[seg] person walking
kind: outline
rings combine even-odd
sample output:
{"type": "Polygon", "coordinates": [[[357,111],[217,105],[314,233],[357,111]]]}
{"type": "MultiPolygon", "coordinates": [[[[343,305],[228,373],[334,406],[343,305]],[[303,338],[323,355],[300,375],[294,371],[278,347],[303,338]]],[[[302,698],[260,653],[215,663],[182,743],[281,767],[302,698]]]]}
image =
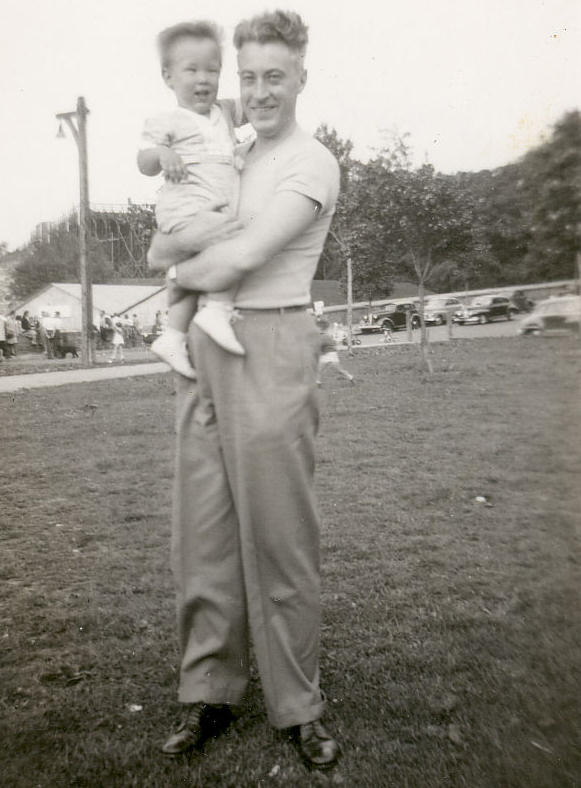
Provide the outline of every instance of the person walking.
{"type": "Polygon", "coordinates": [[[208,718],[220,707],[240,704],[249,681],[249,643],[252,638],[269,719],[274,728],[292,730],[302,759],[312,768],[329,769],[337,762],[342,749],[322,721],[325,705],[319,682],[320,596],[319,520],[314,490],[314,444],[318,420],[316,377],[320,342],[314,319],[308,312],[310,287],[335,207],[339,184],[339,166],[329,151],[296,124],[296,102],[306,83],[304,60],[308,30],[298,14],[274,10],[240,23],[235,32],[243,109],[257,136],[244,148],[238,214],[243,229],[232,238],[208,245],[226,231],[208,219],[207,232],[187,230],[154,237],[149,256],[151,267],[166,270],[178,286],[201,292],[213,292],[235,287],[236,334],[247,353],[243,357],[226,352],[192,323],[188,337],[198,376],[197,384],[179,376],[177,404],[177,455],[171,560],[176,584],[181,663],[178,698],[184,706],[183,721],[162,746],[164,754],[177,756],[201,744],[208,718]]]}

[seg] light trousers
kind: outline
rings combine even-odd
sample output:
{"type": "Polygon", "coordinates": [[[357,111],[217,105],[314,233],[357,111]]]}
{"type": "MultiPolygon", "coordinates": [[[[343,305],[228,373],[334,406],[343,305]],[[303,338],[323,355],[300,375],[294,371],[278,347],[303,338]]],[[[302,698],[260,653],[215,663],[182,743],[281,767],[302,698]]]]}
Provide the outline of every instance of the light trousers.
{"type": "Polygon", "coordinates": [[[253,645],[270,722],[280,729],[319,719],[324,709],[319,684],[320,593],[319,550],[319,522],[314,491],[314,443],[318,422],[316,383],[319,336],[313,320],[305,311],[269,312],[245,311],[234,329],[247,354],[243,358],[226,352],[193,325],[189,337],[198,376],[197,384],[182,378],[178,383],[177,420],[177,455],[172,544],[172,566],[176,583],[178,624],[181,649],[179,700],[186,703],[239,704],[247,688],[249,646],[253,645]]]}

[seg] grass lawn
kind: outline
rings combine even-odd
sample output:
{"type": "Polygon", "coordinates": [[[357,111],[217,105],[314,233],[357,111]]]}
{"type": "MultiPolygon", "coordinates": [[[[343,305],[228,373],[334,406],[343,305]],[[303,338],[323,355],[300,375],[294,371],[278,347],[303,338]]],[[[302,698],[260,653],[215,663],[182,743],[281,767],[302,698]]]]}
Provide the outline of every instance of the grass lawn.
{"type": "Polygon", "coordinates": [[[208,740],[202,753],[173,763],[156,752],[174,721],[177,656],[168,555],[173,436],[173,385],[169,374],[0,395],[2,456],[0,657],[2,662],[0,784],[7,786],[145,787],[202,786],[357,786],[503,788],[570,788],[581,785],[581,413],[581,345],[573,340],[514,339],[447,342],[433,347],[434,376],[428,378],[419,367],[417,347],[363,349],[347,362],[359,384],[327,378],[321,391],[322,420],[317,477],[322,517],[324,627],[322,634],[322,678],[329,701],[328,722],[344,745],[345,758],[329,776],[310,773],[302,766],[288,737],[268,727],[256,673],[243,711],[221,738],[208,740]]]}

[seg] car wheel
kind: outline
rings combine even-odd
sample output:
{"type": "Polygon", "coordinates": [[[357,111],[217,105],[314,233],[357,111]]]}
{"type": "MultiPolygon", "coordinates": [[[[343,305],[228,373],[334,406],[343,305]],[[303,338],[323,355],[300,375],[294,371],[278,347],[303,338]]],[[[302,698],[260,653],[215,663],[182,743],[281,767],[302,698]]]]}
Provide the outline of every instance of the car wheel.
{"type": "Polygon", "coordinates": [[[442,325],[444,321],[442,315],[438,315],[436,318],[435,323],[437,326],[441,326],[442,325]]]}
{"type": "Polygon", "coordinates": [[[392,331],[395,329],[394,323],[388,319],[387,319],[382,322],[381,327],[383,330],[387,330],[392,331]]]}
{"type": "Polygon", "coordinates": [[[421,319],[417,317],[413,317],[411,323],[412,329],[418,329],[421,325],[421,319]]]}
{"type": "Polygon", "coordinates": [[[511,311],[509,310],[507,314],[507,320],[510,321],[511,321],[513,316],[511,311]]]}
{"type": "Polygon", "coordinates": [[[488,323],[488,319],[487,315],[483,314],[480,314],[478,318],[478,323],[481,325],[488,323]]]}

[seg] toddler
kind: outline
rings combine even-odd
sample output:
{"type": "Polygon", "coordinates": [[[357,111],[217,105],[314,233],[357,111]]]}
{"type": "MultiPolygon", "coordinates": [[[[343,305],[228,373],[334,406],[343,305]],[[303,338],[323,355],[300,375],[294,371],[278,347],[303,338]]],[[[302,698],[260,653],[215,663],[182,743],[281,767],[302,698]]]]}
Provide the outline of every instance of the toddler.
{"type": "MultiPolygon", "coordinates": [[[[165,182],[158,194],[156,213],[158,228],[162,233],[172,233],[194,223],[198,214],[204,211],[222,211],[226,219],[236,209],[238,180],[234,157],[234,127],[245,123],[240,105],[232,100],[216,101],[222,60],[220,29],[211,22],[200,21],[179,24],[165,30],[157,37],[164,82],[175,92],[177,107],[146,120],[138,156],[138,167],[144,175],[156,175],[163,171],[165,182]]],[[[183,290],[167,279],[169,301],[168,328],[151,346],[152,351],[182,375],[195,379],[196,373],[190,362],[187,349],[187,332],[191,319],[219,345],[232,353],[243,355],[245,351],[236,338],[231,323],[233,311],[233,291],[207,294],[205,303],[197,312],[198,294],[183,290]]]]}

